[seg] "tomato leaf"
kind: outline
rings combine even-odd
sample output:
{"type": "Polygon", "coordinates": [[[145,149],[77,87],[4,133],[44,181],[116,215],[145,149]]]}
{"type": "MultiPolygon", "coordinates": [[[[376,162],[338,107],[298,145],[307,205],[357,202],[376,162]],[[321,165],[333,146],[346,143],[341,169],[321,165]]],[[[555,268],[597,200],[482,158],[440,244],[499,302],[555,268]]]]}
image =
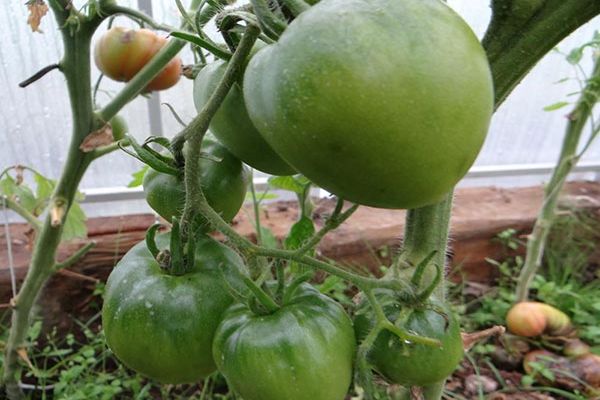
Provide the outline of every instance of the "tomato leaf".
{"type": "Polygon", "coordinates": [[[12,198],[16,201],[24,208],[29,212],[33,214],[36,209],[37,203],[35,196],[31,189],[27,186],[23,184],[18,184],[13,177],[7,175],[0,183],[0,191],[5,195],[12,198]]]}
{"type": "MultiPolygon", "coordinates": [[[[292,226],[288,235],[284,241],[284,245],[286,249],[293,250],[300,248],[301,246],[315,234],[315,228],[313,222],[310,218],[303,216],[292,226]]],[[[290,269],[295,273],[302,273],[306,271],[303,267],[296,262],[290,262],[290,269]]],[[[313,251],[312,249],[308,254],[312,255],[313,251]]]]}
{"type": "Polygon", "coordinates": [[[310,184],[310,181],[305,177],[301,175],[295,176],[278,176],[270,177],[268,180],[269,185],[275,189],[290,191],[300,195],[304,192],[306,185],[310,184]]]}
{"type": "Polygon", "coordinates": [[[43,0],[31,0],[26,3],[29,13],[27,20],[28,25],[30,25],[32,32],[36,32],[43,33],[39,27],[41,23],[42,18],[46,15],[49,9],[43,0]]]}
{"type": "Polygon", "coordinates": [[[277,248],[279,247],[279,243],[277,239],[271,230],[268,228],[261,226],[260,229],[262,242],[262,246],[269,248],[277,248]]]}
{"type": "Polygon", "coordinates": [[[128,188],[138,187],[142,185],[144,176],[146,173],[149,167],[148,165],[145,165],[142,169],[132,174],[133,179],[131,180],[127,186],[128,188]]]}
{"type": "Polygon", "coordinates": [[[574,65],[578,64],[581,60],[583,56],[583,53],[584,47],[578,47],[580,48],[573,49],[566,58],[569,63],[574,65]]]}
{"type": "Polygon", "coordinates": [[[292,250],[300,248],[303,244],[315,234],[315,228],[313,222],[310,218],[304,216],[297,221],[291,228],[289,233],[284,242],[285,248],[292,250]]]}
{"type": "Polygon", "coordinates": [[[62,233],[61,240],[65,241],[70,240],[76,238],[86,238],[87,236],[86,216],[79,203],[75,201],[71,206],[68,214],[66,218],[62,233]]]}
{"type": "Polygon", "coordinates": [[[34,178],[36,185],[36,197],[40,200],[48,200],[51,196],[55,186],[55,181],[49,179],[38,173],[34,173],[34,178]]]}

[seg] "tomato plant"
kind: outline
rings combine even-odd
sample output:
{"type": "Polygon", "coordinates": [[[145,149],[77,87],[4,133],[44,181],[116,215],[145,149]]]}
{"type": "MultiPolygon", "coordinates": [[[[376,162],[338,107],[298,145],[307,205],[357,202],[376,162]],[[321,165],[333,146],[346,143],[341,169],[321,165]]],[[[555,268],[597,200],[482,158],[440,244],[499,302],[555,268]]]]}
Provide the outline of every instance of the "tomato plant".
{"type": "MultiPolygon", "coordinates": [[[[181,276],[170,275],[152,255],[145,242],[137,244],[125,255],[112,272],[107,283],[102,314],[103,327],[109,347],[125,365],[160,382],[174,384],[198,381],[215,370],[211,347],[214,334],[225,310],[233,302],[223,276],[227,276],[234,283],[238,273],[233,270],[244,271],[243,262],[235,252],[207,237],[196,242],[196,256],[192,270],[181,276]]],[[[157,245],[162,248],[166,247],[170,238],[169,234],[157,235],[157,245]]]]}
{"type": "MultiPolygon", "coordinates": [[[[200,164],[201,171],[200,175],[203,191],[210,205],[227,221],[231,221],[241,207],[244,201],[249,179],[249,173],[242,163],[217,141],[205,139],[202,146],[204,152],[220,161],[206,158],[201,160],[200,164]]],[[[185,187],[182,175],[177,176],[159,172],[150,167],[143,178],[143,186],[147,202],[157,213],[170,222],[173,217],[180,217],[185,204],[185,187]]]]}
{"type": "MultiPolygon", "coordinates": [[[[230,151],[247,164],[256,169],[274,175],[293,175],[296,171],[286,163],[267,143],[251,122],[244,103],[241,84],[235,83],[225,98],[210,124],[211,130],[215,135],[230,151]]],[[[194,83],[194,102],[198,112],[203,107],[221,79],[226,67],[226,63],[222,61],[217,61],[203,68],[196,77],[194,83]]]]}
{"type": "MultiPolygon", "coordinates": [[[[295,170],[338,196],[338,203],[322,229],[310,237],[303,236],[291,250],[255,245],[215,214],[202,194],[201,181],[186,179],[185,214],[173,224],[171,254],[141,243],[124,258],[109,279],[104,315],[109,344],[125,363],[164,382],[183,382],[198,379],[214,369],[209,340],[221,310],[230,302],[222,276],[242,265],[234,252],[206,238],[195,243],[190,234],[198,217],[207,219],[243,254],[262,279],[272,270],[265,260],[272,261],[282,283],[291,264],[324,271],[350,282],[369,296],[372,306],[381,306],[372,294],[382,288],[413,295],[399,280],[379,280],[355,274],[329,260],[325,262],[310,255],[321,238],[351,214],[344,210],[344,200],[383,207],[418,207],[439,201],[466,172],[480,148],[493,106],[490,70],[481,47],[465,23],[439,0],[251,0],[251,8],[222,7],[229,2],[193,0],[178,32],[138,11],[110,1],[97,1],[76,10],[69,1],[48,1],[63,41],[64,55],[60,62],[44,67],[21,84],[27,86],[55,69],[64,75],[72,112],[72,144],[41,222],[14,198],[5,197],[5,204],[31,224],[36,233],[33,254],[24,282],[10,302],[11,328],[5,347],[2,380],[9,399],[23,398],[20,370],[28,348],[27,328],[38,294],[52,274],[81,260],[93,246],[91,242],[60,263],[55,257],[70,212],[77,203],[77,187],[92,162],[118,147],[111,144],[85,153],[76,145],[119,113],[141,91],[165,88],[179,80],[180,59],[170,60],[188,41],[193,43],[198,65],[205,65],[206,50],[228,62],[216,88],[194,120],[171,140],[151,137],[141,145],[129,140],[138,157],[162,172],[181,174],[184,145],[194,149],[184,166],[187,177],[196,174],[204,134],[232,85],[239,83],[250,52],[259,36],[272,43],[254,56],[243,78],[243,99],[251,122],[272,149],[295,170]],[[177,40],[166,42],[148,30],[113,29],[99,40],[95,53],[98,67],[111,78],[127,82],[138,72],[136,83],[125,85],[101,110],[94,110],[89,54],[93,33],[108,19],[121,15],[153,28],[170,31],[177,40]],[[202,31],[213,16],[227,44],[219,46],[202,31]],[[173,150],[174,160],[166,160],[150,147],[153,142],[173,150]]],[[[315,295],[304,302],[301,290],[274,312],[257,316],[238,305],[232,309],[215,345],[222,357],[234,350],[241,356],[218,358],[233,387],[249,399],[342,399],[350,381],[354,337],[347,318],[333,301],[315,295]],[[233,349],[226,344],[244,339],[250,344],[233,349]],[[332,333],[333,340],[324,341],[322,333],[332,333]],[[260,331],[261,323],[272,329],[260,331]]],[[[600,13],[599,1],[519,1],[492,1],[492,19],[483,41],[493,68],[498,106],[545,53],[578,27],[600,13]]],[[[387,311],[397,325],[378,313],[373,339],[382,327],[414,341],[400,344],[394,337],[378,345],[392,353],[411,347],[391,360],[375,348],[373,358],[380,371],[397,381],[429,382],[451,368],[458,353],[454,318],[441,306],[421,301],[437,288],[433,284],[417,296],[419,302],[387,311]],[[438,337],[444,346],[440,349],[421,349],[418,345],[438,342],[424,336],[438,337]],[[437,368],[425,369],[424,359],[437,368]],[[408,335],[398,324],[417,334],[408,335]],[[417,370],[424,378],[413,378],[417,370]]],[[[417,272],[419,257],[432,252],[443,267],[452,198],[447,195],[442,203],[409,211],[403,253],[405,263],[417,272]]],[[[29,4],[31,26],[35,29],[46,10],[46,3],[29,4]]],[[[443,389],[438,382],[422,393],[427,400],[439,400],[443,389]]],[[[585,100],[581,116],[571,124],[581,131],[591,113],[585,100]]]]}
{"type": "Polygon", "coordinates": [[[493,108],[493,91],[490,70],[484,50],[466,23],[446,5],[438,0],[372,1],[355,1],[335,0],[317,3],[290,24],[276,43],[261,50],[251,59],[244,76],[244,98],[251,120],[272,148],[301,173],[320,186],[348,201],[383,208],[414,208],[440,201],[465,174],[474,161],[484,141],[493,108]]]}
{"type": "MultiPolygon", "coordinates": [[[[113,27],[102,35],[96,44],[94,54],[96,65],[105,75],[114,80],[127,82],[133,78],[166,43],[166,39],[147,29],[129,29],[121,27],[113,27]]],[[[182,69],[182,63],[180,57],[174,57],[157,76],[149,82],[145,89],[146,91],[163,90],[175,85],[180,80],[182,69]]]]}
{"type": "Polygon", "coordinates": [[[244,304],[233,305],[227,312],[215,335],[213,351],[218,368],[226,377],[229,385],[246,400],[344,400],[351,381],[353,360],[356,346],[351,321],[339,304],[320,293],[308,284],[303,284],[273,314],[257,315],[244,304]]]}
{"type": "MultiPolygon", "coordinates": [[[[394,297],[387,292],[380,292],[379,296],[384,306],[384,311],[387,317],[396,324],[401,324],[405,330],[422,336],[439,340],[441,347],[435,347],[411,343],[401,340],[388,331],[380,332],[369,354],[370,359],[376,370],[393,382],[404,385],[413,386],[421,386],[433,384],[442,380],[453,372],[463,357],[463,348],[460,330],[459,322],[450,310],[440,303],[434,302],[413,308],[394,301],[394,297]]],[[[365,303],[355,317],[354,323],[358,339],[364,339],[374,323],[370,306],[365,303]]]]}

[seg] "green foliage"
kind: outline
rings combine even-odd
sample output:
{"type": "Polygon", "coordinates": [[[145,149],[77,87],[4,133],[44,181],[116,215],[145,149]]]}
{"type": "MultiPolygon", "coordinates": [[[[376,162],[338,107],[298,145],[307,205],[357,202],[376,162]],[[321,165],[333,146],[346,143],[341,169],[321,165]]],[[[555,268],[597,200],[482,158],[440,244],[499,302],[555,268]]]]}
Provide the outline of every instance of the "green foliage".
{"type": "Polygon", "coordinates": [[[143,179],[149,167],[148,165],[144,165],[140,170],[133,173],[132,175],[132,179],[129,183],[127,187],[132,188],[141,186],[143,183],[143,179]]]}
{"type": "MultiPolygon", "coordinates": [[[[600,282],[594,268],[590,266],[590,260],[600,237],[600,223],[590,211],[566,210],[561,211],[550,233],[544,255],[543,266],[536,276],[532,285],[534,299],[551,305],[567,313],[578,330],[580,337],[593,346],[600,346],[600,329],[597,325],[597,316],[600,311],[600,282]]],[[[519,273],[523,265],[523,258],[515,254],[524,249],[525,243],[518,238],[516,230],[510,229],[499,234],[495,240],[502,244],[506,257],[500,261],[488,259],[487,261],[496,267],[500,275],[496,285],[487,289],[484,295],[470,297],[465,286],[454,287],[452,291],[457,310],[463,314],[463,326],[468,330],[482,329],[496,324],[505,325],[504,318],[515,300],[514,291],[519,273]]]]}
{"type": "MultiPolygon", "coordinates": [[[[55,328],[45,334],[43,330],[42,321],[38,319],[33,322],[28,331],[27,338],[29,349],[28,355],[32,365],[24,370],[22,378],[25,384],[38,386],[36,390],[30,389],[27,393],[27,398],[79,400],[97,399],[101,400],[122,399],[151,400],[157,399],[190,400],[235,400],[235,395],[226,393],[224,378],[216,372],[204,381],[194,385],[162,385],[146,378],[124,367],[107,347],[102,329],[98,323],[100,314],[96,314],[86,321],[75,321],[76,327],[69,333],[60,332],[55,328]]],[[[0,349],[7,339],[8,331],[0,316],[0,349]]],[[[0,370],[3,366],[4,354],[0,352],[0,370]]],[[[101,294],[104,285],[100,285],[96,292],[101,294]]]]}
{"type": "MultiPolygon", "coordinates": [[[[47,178],[32,168],[19,166],[15,166],[4,170],[0,177],[0,194],[4,195],[19,204],[25,211],[34,217],[38,217],[47,212],[56,184],[55,180],[47,178]],[[32,174],[35,185],[35,190],[26,183],[23,175],[24,171],[28,171],[32,174]],[[9,174],[10,169],[15,171],[15,178],[9,174]]],[[[84,198],[83,193],[77,192],[75,196],[74,201],[66,218],[61,239],[65,241],[77,238],[85,238],[87,235],[86,217],[80,203],[84,198]]]]}
{"type": "Polygon", "coordinates": [[[268,181],[269,184],[272,188],[281,190],[290,191],[297,194],[301,194],[304,192],[306,185],[310,185],[310,181],[302,175],[298,175],[296,176],[282,176],[270,177],[268,181]]]}

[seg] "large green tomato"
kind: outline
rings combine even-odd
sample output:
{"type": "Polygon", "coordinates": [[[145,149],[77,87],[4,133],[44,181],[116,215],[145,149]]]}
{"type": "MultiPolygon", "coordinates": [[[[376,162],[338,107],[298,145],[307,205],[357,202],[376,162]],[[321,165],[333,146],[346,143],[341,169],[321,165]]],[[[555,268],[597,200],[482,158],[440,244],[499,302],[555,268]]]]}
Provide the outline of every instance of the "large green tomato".
{"type": "Polygon", "coordinates": [[[351,321],[340,305],[305,283],[296,292],[292,299],[273,314],[257,316],[244,305],[233,305],[227,312],[215,335],[213,352],[218,368],[227,379],[230,386],[246,400],[344,400],[351,381],[353,361],[356,345],[351,321]]]}
{"type": "Polygon", "coordinates": [[[251,120],[270,145],[287,162],[318,185],[347,200],[371,206],[387,208],[415,208],[440,201],[465,174],[473,163],[484,141],[493,109],[493,90],[491,73],[484,50],[466,23],[440,0],[322,0],[303,13],[289,25],[276,43],[261,50],[251,59],[244,76],[244,97],[251,120]]]}
{"type": "MultiPolygon", "coordinates": [[[[463,347],[459,324],[453,313],[441,304],[434,303],[436,310],[425,307],[411,311],[406,320],[401,326],[411,333],[440,340],[442,346],[438,348],[424,345],[404,342],[388,331],[381,331],[368,355],[376,370],[393,382],[407,386],[425,386],[441,381],[451,374],[456,368],[463,357],[463,347]]],[[[359,340],[364,339],[375,322],[369,305],[365,302],[359,308],[354,320],[355,331],[359,340]]],[[[393,301],[388,301],[393,297],[385,291],[379,291],[377,297],[383,302],[385,315],[394,323],[401,313],[402,307],[393,301]]]]}
{"type": "MultiPolygon", "coordinates": [[[[256,129],[250,120],[244,102],[241,85],[235,83],[211,121],[210,126],[211,130],[215,135],[233,154],[252,167],[263,172],[274,175],[293,175],[296,171],[279,157],[267,143],[256,129]]],[[[224,74],[227,64],[222,61],[217,61],[206,66],[199,72],[194,82],[194,101],[197,111],[201,110],[211,96],[224,74]]]]}
{"type": "MultiPolygon", "coordinates": [[[[235,252],[206,236],[197,243],[195,264],[191,272],[181,276],[172,276],[161,268],[143,242],[133,247],[114,268],[107,282],[102,313],[103,327],[108,345],[124,364],[142,374],[164,383],[178,384],[198,381],[215,370],[211,347],[214,334],[223,314],[233,301],[219,268],[237,287],[235,270],[244,271],[243,262],[235,252]]],[[[156,236],[159,248],[167,248],[170,234],[156,236]]]]}
{"type": "MultiPolygon", "coordinates": [[[[240,209],[244,201],[249,179],[249,174],[247,168],[223,146],[214,140],[204,139],[202,146],[202,151],[222,160],[220,161],[201,159],[201,180],[203,191],[209,204],[227,221],[231,221],[240,209]]],[[[175,176],[158,172],[150,167],[143,178],[143,185],[147,202],[157,213],[170,222],[173,217],[180,217],[185,204],[185,185],[182,176],[175,176]]]]}

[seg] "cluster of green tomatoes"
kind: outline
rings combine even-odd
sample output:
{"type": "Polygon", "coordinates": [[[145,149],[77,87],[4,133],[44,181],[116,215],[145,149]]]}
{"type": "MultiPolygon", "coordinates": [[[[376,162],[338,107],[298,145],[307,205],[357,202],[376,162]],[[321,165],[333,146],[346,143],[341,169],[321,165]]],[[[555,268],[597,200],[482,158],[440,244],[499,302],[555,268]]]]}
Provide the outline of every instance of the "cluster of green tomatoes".
{"type": "MultiPolygon", "coordinates": [[[[275,44],[256,44],[242,77],[230,91],[209,126],[214,136],[203,141],[203,152],[215,157],[202,158],[201,183],[209,205],[229,222],[243,205],[249,175],[244,164],[273,175],[301,174],[338,197],[360,204],[385,208],[415,208],[439,202],[465,174],[474,161],[485,138],[493,107],[492,79],[485,53],[467,24],[440,0],[321,0],[291,22],[275,44]]],[[[365,300],[351,318],[339,304],[300,279],[281,287],[267,282],[261,286],[269,301],[257,300],[248,289],[245,261],[233,249],[201,233],[186,258],[193,261],[185,274],[169,274],[165,252],[174,234],[167,233],[133,247],[118,264],[108,280],[103,311],[103,324],[108,344],[124,365],[161,382],[175,384],[199,381],[218,369],[226,378],[229,386],[245,400],[343,400],[350,389],[357,348],[375,322],[373,311],[365,300]]],[[[458,323],[451,313],[433,300],[408,307],[389,289],[376,292],[386,316],[409,332],[439,340],[440,346],[433,347],[401,340],[388,331],[381,331],[368,354],[373,368],[390,381],[408,386],[424,386],[443,380],[461,360],[463,351],[458,323]]],[[[186,189],[181,174],[149,169],[143,181],[148,203],[168,221],[181,217],[186,189]]],[[[219,60],[204,67],[194,81],[194,103],[201,110],[222,78],[227,64],[219,60]]]]}

